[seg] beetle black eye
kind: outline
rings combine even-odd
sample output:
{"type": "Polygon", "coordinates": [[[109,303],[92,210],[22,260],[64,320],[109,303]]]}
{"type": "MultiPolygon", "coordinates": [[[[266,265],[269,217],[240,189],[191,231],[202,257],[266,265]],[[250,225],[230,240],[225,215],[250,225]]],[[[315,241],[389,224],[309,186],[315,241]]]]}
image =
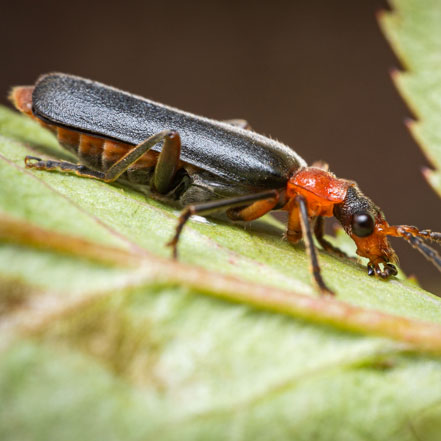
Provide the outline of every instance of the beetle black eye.
{"type": "Polygon", "coordinates": [[[354,214],[352,220],[352,230],[355,235],[359,237],[365,237],[370,235],[373,233],[375,224],[373,217],[369,213],[365,212],[359,212],[354,214]]]}

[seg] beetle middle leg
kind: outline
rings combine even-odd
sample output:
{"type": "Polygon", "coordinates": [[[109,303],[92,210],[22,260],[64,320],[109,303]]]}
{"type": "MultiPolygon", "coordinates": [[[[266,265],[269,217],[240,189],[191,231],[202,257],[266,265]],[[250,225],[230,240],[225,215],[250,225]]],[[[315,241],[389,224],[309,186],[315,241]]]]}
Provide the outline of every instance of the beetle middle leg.
{"type": "Polygon", "coordinates": [[[255,220],[261,217],[275,208],[279,201],[280,197],[280,192],[272,198],[260,200],[255,202],[252,204],[245,207],[232,208],[228,209],[226,213],[229,218],[234,221],[250,221],[255,220]]]}
{"type": "Polygon", "coordinates": [[[206,215],[223,210],[228,210],[227,214],[231,219],[238,220],[253,220],[272,210],[279,200],[282,190],[269,190],[253,194],[211,201],[187,206],[182,212],[179,218],[174,237],[167,245],[172,247],[173,251],[173,257],[177,258],[177,246],[182,230],[184,226],[191,216],[197,214],[202,215],[206,215]],[[236,212],[231,211],[236,207],[245,207],[236,212]],[[263,202],[262,206],[259,202],[263,202]]]}
{"type": "Polygon", "coordinates": [[[83,165],[79,165],[64,161],[44,160],[30,156],[25,157],[25,163],[27,167],[42,170],[67,172],[83,177],[98,179],[108,183],[114,182],[149,150],[155,145],[164,140],[164,143],[156,164],[153,176],[153,187],[160,193],[166,193],[170,186],[176,173],[179,163],[181,143],[179,135],[176,131],[166,130],[152,136],[130,150],[121,158],[116,162],[105,172],[94,170],[83,165]]]}

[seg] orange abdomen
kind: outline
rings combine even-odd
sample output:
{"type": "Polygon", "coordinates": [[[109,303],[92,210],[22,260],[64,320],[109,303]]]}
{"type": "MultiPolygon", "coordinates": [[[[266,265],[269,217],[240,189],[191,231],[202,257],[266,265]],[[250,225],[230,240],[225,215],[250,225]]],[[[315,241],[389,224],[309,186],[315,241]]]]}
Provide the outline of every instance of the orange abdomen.
{"type": "MultiPolygon", "coordinates": [[[[76,156],[82,164],[99,171],[106,171],[115,163],[131,150],[135,147],[129,144],[101,138],[78,132],[44,122],[33,114],[32,109],[32,86],[20,86],[14,88],[10,95],[10,99],[18,110],[33,118],[56,135],[58,140],[61,145],[76,156]]],[[[126,177],[130,180],[134,180],[138,182],[136,175],[143,174],[156,165],[158,153],[153,151],[149,151],[142,156],[127,172],[126,177]]]]}

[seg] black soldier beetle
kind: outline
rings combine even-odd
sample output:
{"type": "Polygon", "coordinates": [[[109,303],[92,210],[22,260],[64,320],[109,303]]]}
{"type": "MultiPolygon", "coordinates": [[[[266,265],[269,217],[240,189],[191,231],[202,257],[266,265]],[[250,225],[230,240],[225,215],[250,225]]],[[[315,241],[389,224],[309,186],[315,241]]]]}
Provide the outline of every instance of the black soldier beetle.
{"type": "Polygon", "coordinates": [[[385,279],[397,274],[396,264],[398,259],[388,240],[387,236],[402,237],[441,270],[441,257],[423,241],[441,242],[441,234],[408,226],[390,226],[379,208],[362,193],[355,182],[337,178],[321,163],[308,167],[304,160],[290,148],[277,141],[253,132],[243,120],[218,121],[198,116],[86,79],[59,73],[51,73],[40,77],[34,86],[15,87],[9,96],[17,109],[35,119],[55,133],[61,145],[78,156],[79,164],[62,161],[46,160],[29,156],[25,158],[26,167],[33,169],[66,172],[111,183],[118,179],[147,192],[151,196],[183,208],[174,236],[169,244],[176,256],[179,237],[186,222],[193,214],[208,215],[223,210],[232,221],[252,221],[273,210],[284,210],[288,212],[287,240],[295,244],[303,237],[310,260],[313,278],[321,293],[334,294],[321,277],[314,237],[324,250],[342,256],[343,252],[331,245],[323,236],[324,217],[336,217],[357,246],[357,254],[368,259],[368,274],[385,279]]]}

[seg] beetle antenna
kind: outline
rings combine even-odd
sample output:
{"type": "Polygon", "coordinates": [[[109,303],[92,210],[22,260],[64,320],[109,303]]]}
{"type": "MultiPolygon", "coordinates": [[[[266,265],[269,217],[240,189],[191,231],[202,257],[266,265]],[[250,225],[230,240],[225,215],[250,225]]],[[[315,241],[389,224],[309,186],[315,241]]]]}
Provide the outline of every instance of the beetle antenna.
{"type": "Polygon", "coordinates": [[[424,230],[421,232],[427,232],[428,234],[428,235],[427,239],[436,243],[437,243],[441,244],[441,233],[439,232],[433,232],[430,230],[424,230]]]}
{"type": "Polygon", "coordinates": [[[441,244],[441,232],[434,232],[429,229],[420,230],[414,226],[399,225],[397,226],[392,226],[387,228],[386,235],[398,237],[402,237],[406,238],[409,234],[414,237],[418,237],[422,239],[441,244]]]}
{"type": "Polygon", "coordinates": [[[421,230],[413,226],[400,225],[398,226],[391,226],[387,228],[385,232],[387,236],[401,237],[405,239],[409,244],[421,253],[431,262],[435,265],[440,272],[441,270],[441,257],[438,252],[425,243],[424,240],[425,240],[441,244],[441,233],[437,232],[433,232],[429,229],[421,230]]]}
{"type": "Polygon", "coordinates": [[[421,253],[431,262],[436,266],[439,271],[441,271],[441,257],[438,252],[429,246],[425,243],[417,236],[413,235],[409,232],[406,232],[401,236],[405,239],[416,249],[421,253]]]}
{"type": "Polygon", "coordinates": [[[423,230],[419,230],[415,227],[407,227],[409,233],[415,236],[421,237],[422,239],[441,244],[441,233],[438,232],[434,232],[428,229],[423,230]]]}

